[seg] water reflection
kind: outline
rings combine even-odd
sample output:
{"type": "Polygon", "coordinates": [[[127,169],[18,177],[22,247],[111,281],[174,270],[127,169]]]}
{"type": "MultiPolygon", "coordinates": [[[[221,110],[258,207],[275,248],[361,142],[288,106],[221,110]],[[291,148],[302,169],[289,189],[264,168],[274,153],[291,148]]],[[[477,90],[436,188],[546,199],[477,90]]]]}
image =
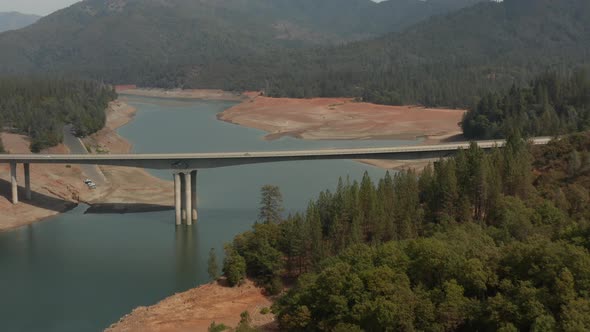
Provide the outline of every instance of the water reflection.
{"type": "Polygon", "coordinates": [[[200,255],[199,234],[199,225],[190,226],[182,225],[180,226],[176,226],[175,233],[175,241],[176,253],[175,257],[176,263],[176,291],[183,291],[187,285],[196,284],[199,273],[203,268],[200,263],[199,259],[200,255]]]}
{"type": "MultiPolygon", "coordinates": [[[[52,331],[59,332],[100,331],[138,306],[151,305],[173,294],[207,282],[207,261],[209,250],[215,248],[219,260],[223,259],[223,244],[231,241],[235,235],[248,229],[256,219],[260,187],[266,183],[281,186],[286,210],[293,211],[301,209],[322,190],[335,188],[338,176],[360,179],[366,170],[375,177],[384,175],[384,171],[351,161],[318,161],[253,165],[205,170],[199,174],[199,222],[191,227],[174,225],[174,211],[160,211],[138,214],[83,214],[88,207],[82,206],[48,221],[0,234],[0,319],[3,331],[52,331]]],[[[353,147],[409,144],[400,141],[379,142],[367,141],[311,142],[286,138],[271,142],[262,141],[263,132],[216,121],[216,114],[234,103],[197,101],[167,102],[137,98],[134,105],[140,109],[134,122],[120,130],[134,144],[136,152],[172,152],[245,151],[336,147],[353,147]]],[[[160,175],[169,181],[171,172],[167,171],[160,175]]]]}
{"type": "Polygon", "coordinates": [[[22,236],[26,239],[24,242],[24,248],[25,256],[27,260],[28,263],[32,265],[34,263],[36,254],[35,237],[35,230],[33,226],[34,225],[29,225],[25,227],[24,228],[24,236],[22,236]]]}

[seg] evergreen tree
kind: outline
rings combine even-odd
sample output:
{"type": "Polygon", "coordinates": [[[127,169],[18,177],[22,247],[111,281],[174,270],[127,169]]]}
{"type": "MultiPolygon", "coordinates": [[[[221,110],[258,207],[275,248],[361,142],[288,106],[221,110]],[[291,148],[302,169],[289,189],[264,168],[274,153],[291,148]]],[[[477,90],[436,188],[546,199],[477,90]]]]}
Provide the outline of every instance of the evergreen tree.
{"type": "Polygon", "coordinates": [[[476,107],[470,110],[465,116],[462,122],[462,127],[465,135],[469,138],[478,138],[482,139],[506,137],[512,133],[518,132],[525,136],[551,136],[589,129],[590,125],[590,100],[586,97],[590,89],[590,77],[587,70],[578,70],[569,74],[550,73],[539,76],[528,86],[518,88],[514,86],[503,95],[491,93],[483,97],[476,107]]]}
{"type": "Polygon", "coordinates": [[[283,203],[282,196],[280,189],[276,186],[268,185],[264,185],[261,190],[261,204],[259,216],[260,220],[267,224],[274,223],[279,223],[281,220],[281,214],[283,210],[282,203],[283,203]]]}
{"type": "Polygon", "coordinates": [[[325,253],[323,239],[323,234],[320,216],[318,210],[313,203],[310,203],[307,210],[306,217],[307,228],[309,231],[309,256],[311,260],[312,266],[316,266],[324,257],[325,253]]]}
{"type": "Polygon", "coordinates": [[[395,175],[393,180],[394,192],[394,202],[395,210],[394,215],[395,233],[398,239],[404,239],[414,237],[418,235],[422,228],[423,218],[423,212],[420,203],[420,195],[417,176],[414,171],[402,171],[395,175]]]}
{"type": "Polygon", "coordinates": [[[96,132],[104,127],[106,120],[106,110],[108,103],[117,97],[112,87],[96,81],[30,78],[0,78],[0,132],[6,125],[23,134],[28,135],[31,139],[31,152],[39,152],[43,149],[54,146],[62,142],[64,125],[71,123],[79,136],[85,136],[96,132]],[[84,118],[84,130],[80,130],[79,118],[84,118]]]}
{"type": "MultiPolygon", "coordinates": [[[[492,331],[585,331],[590,325],[588,314],[590,310],[590,225],[590,193],[587,189],[590,177],[577,162],[578,174],[572,178],[568,171],[574,150],[580,157],[590,148],[590,133],[583,133],[551,142],[548,146],[530,147],[525,140],[510,138],[506,147],[485,153],[475,146],[425,169],[421,176],[412,171],[403,171],[380,180],[376,189],[369,177],[365,177],[361,185],[340,180],[335,193],[325,192],[309,204],[306,214],[291,216],[281,224],[257,224],[252,231],[240,235],[234,240],[233,249],[245,258],[249,275],[255,277],[270,291],[279,283],[287,265],[289,277],[298,277],[297,282],[274,306],[281,329],[290,331],[347,329],[373,331],[384,330],[463,331],[471,330],[492,331]],[[392,211],[394,239],[388,240],[383,232],[385,211],[392,211]],[[370,221],[372,236],[365,236],[361,221],[364,217],[370,221]]],[[[563,90],[550,88],[547,92],[550,101],[563,90]]]]}
{"type": "Polygon", "coordinates": [[[227,280],[230,286],[235,286],[240,284],[244,279],[246,275],[246,261],[232,246],[226,245],[225,248],[225,257],[223,265],[223,273],[227,280]]]}
{"type": "Polygon", "coordinates": [[[208,274],[211,280],[217,280],[219,277],[219,269],[217,261],[216,253],[214,248],[211,248],[210,253],[209,251],[208,266],[208,274]]]}
{"type": "Polygon", "coordinates": [[[526,198],[529,194],[532,182],[531,175],[532,166],[531,161],[531,156],[527,146],[527,142],[523,139],[518,132],[508,137],[506,145],[502,151],[504,164],[503,167],[504,189],[504,193],[510,195],[516,195],[522,198],[526,198]]]}

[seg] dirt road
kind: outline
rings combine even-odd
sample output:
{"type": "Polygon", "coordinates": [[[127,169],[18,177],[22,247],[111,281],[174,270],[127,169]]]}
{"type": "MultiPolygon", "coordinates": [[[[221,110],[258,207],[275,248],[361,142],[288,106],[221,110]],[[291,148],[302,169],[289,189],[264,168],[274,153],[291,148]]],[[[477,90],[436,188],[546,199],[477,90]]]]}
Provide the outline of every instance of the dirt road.
{"type": "MultiPolygon", "coordinates": [[[[85,147],[82,141],[77,137],[72,134],[72,125],[68,125],[64,127],[64,139],[63,144],[69,149],[70,153],[75,154],[89,154],[85,147]]],[[[93,181],[98,185],[104,185],[108,181],[98,166],[94,165],[80,165],[80,167],[85,176],[93,181]]]]}

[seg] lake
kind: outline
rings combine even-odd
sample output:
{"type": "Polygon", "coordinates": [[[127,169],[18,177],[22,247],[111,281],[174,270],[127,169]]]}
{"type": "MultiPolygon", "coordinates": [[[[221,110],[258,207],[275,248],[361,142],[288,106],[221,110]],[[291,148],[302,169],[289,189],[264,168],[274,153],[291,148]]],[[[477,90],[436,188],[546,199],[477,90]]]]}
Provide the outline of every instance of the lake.
{"type": "MultiPolygon", "coordinates": [[[[168,296],[208,282],[206,262],[210,248],[215,248],[221,261],[223,244],[231,241],[235,235],[249,229],[257,219],[260,188],[267,183],[280,186],[286,211],[300,211],[323,190],[335,188],[339,176],[359,180],[366,170],[375,178],[383,176],[385,171],[353,161],[305,161],[253,165],[201,170],[198,176],[199,221],[196,225],[175,227],[174,211],[120,215],[100,214],[84,214],[88,206],[80,206],[69,212],[42,222],[0,234],[0,319],[3,331],[101,331],[138,306],[152,305],[168,296]]],[[[232,106],[236,102],[164,99],[129,96],[121,98],[138,109],[136,119],[118,130],[120,134],[134,144],[134,153],[213,152],[219,151],[230,152],[411,145],[418,142],[387,140],[363,141],[306,141],[287,137],[273,141],[263,141],[264,132],[218,121],[216,114],[232,106]]],[[[152,171],[155,176],[172,180],[172,171],[152,171]]]]}

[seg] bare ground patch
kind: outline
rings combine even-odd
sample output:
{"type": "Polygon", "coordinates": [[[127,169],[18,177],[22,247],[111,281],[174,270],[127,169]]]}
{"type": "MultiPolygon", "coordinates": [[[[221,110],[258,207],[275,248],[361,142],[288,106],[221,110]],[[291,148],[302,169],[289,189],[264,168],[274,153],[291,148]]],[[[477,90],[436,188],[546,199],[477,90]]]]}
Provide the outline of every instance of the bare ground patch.
{"type": "Polygon", "coordinates": [[[261,309],[270,307],[272,303],[270,299],[265,296],[262,289],[255,286],[253,282],[249,280],[243,285],[235,288],[226,287],[219,283],[211,283],[171,296],[152,306],[137,308],[107,329],[108,332],[128,332],[132,331],[159,332],[194,331],[207,331],[212,322],[220,323],[233,328],[238,325],[241,312],[249,311],[253,325],[264,328],[264,330],[275,330],[274,317],[272,313],[262,314],[261,309]]]}
{"type": "Polygon", "coordinates": [[[346,98],[324,98],[308,99],[270,98],[259,96],[253,96],[247,101],[233,107],[219,114],[218,118],[223,121],[263,130],[268,132],[267,139],[275,139],[285,135],[305,139],[324,140],[403,139],[415,139],[421,137],[431,138],[460,134],[459,124],[465,111],[463,110],[426,108],[418,106],[388,106],[357,102],[346,98]]]}

